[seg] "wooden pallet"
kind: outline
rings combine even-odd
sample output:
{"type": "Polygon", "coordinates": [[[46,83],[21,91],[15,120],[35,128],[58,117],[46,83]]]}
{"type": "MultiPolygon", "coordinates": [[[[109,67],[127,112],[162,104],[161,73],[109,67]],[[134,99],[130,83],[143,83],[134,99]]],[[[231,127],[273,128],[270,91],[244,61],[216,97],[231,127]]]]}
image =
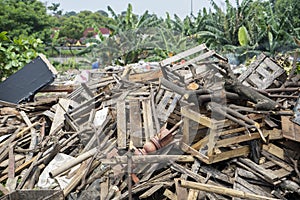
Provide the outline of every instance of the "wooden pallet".
{"type": "Polygon", "coordinates": [[[117,144],[119,149],[125,149],[129,143],[129,141],[132,141],[133,145],[137,147],[142,147],[144,143],[150,140],[157,132],[156,128],[157,119],[156,121],[153,108],[151,105],[151,98],[135,98],[133,99],[129,99],[121,100],[117,101],[117,144]]]}
{"type": "Polygon", "coordinates": [[[278,65],[273,60],[262,53],[258,56],[256,61],[251,64],[245,72],[238,77],[238,80],[244,84],[245,85],[254,87],[260,89],[265,89],[269,87],[273,84],[275,80],[279,81],[282,80],[280,79],[285,80],[286,74],[284,69],[278,65]]]}
{"type": "Polygon", "coordinates": [[[170,116],[174,111],[180,100],[182,96],[172,91],[171,91],[166,88],[160,88],[156,94],[155,97],[156,110],[157,116],[162,123],[168,122],[167,121],[170,116]]]}
{"type": "MultiPolygon", "coordinates": [[[[206,116],[194,111],[190,106],[185,106],[181,108],[181,112],[183,119],[183,136],[182,141],[184,145],[182,146],[184,151],[191,153],[196,156],[205,163],[209,164],[236,157],[246,155],[248,155],[250,149],[248,145],[244,144],[244,142],[253,140],[261,138],[259,132],[252,132],[250,136],[244,127],[242,127],[231,121],[227,120],[218,120],[212,119],[206,116]],[[202,128],[202,132],[204,131],[205,135],[194,144],[194,138],[198,138],[198,130],[202,128]],[[190,124],[197,122],[199,127],[190,124]],[[193,144],[190,146],[188,145],[193,144]]],[[[250,119],[257,120],[262,120],[262,115],[253,115],[250,119]]],[[[264,132],[265,135],[269,134],[268,132],[264,132]]]]}

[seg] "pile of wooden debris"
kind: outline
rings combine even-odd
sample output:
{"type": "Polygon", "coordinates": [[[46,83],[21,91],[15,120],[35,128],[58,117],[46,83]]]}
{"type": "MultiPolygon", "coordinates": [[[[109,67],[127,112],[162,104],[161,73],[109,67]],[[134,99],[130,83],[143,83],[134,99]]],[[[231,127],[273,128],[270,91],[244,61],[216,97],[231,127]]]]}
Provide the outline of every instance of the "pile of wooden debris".
{"type": "Polygon", "coordinates": [[[210,50],[204,45],[200,45],[162,61],[156,65],[143,66],[135,65],[91,71],[86,81],[77,87],[52,84],[44,87],[36,87],[32,94],[51,91],[61,92],[59,96],[52,97],[36,95],[34,102],[21,103],[0,101],[0,162],[0,189],[3,194],[2,199],[100,199],[197,199],[290,199],[299,199],[300,195],[299,151],[300,133],[300,103],[299,92],[300,88],[299,75],[295,73],[296,60],[289,75],[273,59],[262,54],[239,76],[233,73],[227,59],[210,50]]]}

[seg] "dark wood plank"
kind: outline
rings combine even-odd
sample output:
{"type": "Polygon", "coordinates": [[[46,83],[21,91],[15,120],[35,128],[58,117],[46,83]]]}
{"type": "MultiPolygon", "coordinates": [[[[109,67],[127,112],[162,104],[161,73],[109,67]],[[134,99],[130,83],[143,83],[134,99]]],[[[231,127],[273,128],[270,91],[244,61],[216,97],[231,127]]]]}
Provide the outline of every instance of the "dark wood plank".
{"type": "Polygon", "coordinates": [[[130,114],[130,130],[129,135],[130,133],[130,139],[133,143],[134,146],[138,147],[142,147],[143,145],[142,127],[142,123],[140,105],[140,101],[138,100],[130,100],[129,104],[130,114]]]}

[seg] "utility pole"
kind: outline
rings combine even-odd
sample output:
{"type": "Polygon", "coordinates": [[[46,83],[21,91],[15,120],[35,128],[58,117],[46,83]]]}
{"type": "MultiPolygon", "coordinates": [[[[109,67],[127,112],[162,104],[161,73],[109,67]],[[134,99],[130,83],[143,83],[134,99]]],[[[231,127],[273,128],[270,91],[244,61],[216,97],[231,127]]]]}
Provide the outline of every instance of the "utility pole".
{"type": "Polygon", "coordinates": [[[191,11],[190,15],[193,16],[193,0],[191,0],[191,4],[190,2],[191,6],[191,11]]]}

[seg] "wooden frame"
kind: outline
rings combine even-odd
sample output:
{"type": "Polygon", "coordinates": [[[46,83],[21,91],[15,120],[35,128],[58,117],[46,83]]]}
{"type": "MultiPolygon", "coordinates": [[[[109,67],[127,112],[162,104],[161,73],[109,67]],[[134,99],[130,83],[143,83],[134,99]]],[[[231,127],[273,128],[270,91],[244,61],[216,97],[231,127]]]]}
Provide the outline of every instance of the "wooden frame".
{"type": "MultiPolygon", "coordinates": [[[[183,145],[182,150],[188,152],[197,157],[202,161],[208,164],[217,162],[231,158],[236,157],[248,155],[250,149],[248,145],[241,145],[242,142],[248,141],[261,138],[259,132],[254,132],[249,135],[246,131],[246,127],[241,127],[234,123],[228,120],[220,120],[220,121],[212,119],[206,116],[194,111],[190,106],[185,106],[181,108],[181,112],[183,119],[183,134],[182,141],[183,145]],[[188,146],[194,142],[191,139],[197,135],[190,133],[190,125],[189,125],[191,121],[197,122],[199,124],[207,128],[208,134],[197,142],[190,146],[188,146]],[[220,150],[224,147],[232,147],[225,150],[220,150]],[[229,127],[230,129],[226,129],[229,127]]],[[[262,115],[255,115],[251,117],[257,119],[262,119],[262,115]]]]}

